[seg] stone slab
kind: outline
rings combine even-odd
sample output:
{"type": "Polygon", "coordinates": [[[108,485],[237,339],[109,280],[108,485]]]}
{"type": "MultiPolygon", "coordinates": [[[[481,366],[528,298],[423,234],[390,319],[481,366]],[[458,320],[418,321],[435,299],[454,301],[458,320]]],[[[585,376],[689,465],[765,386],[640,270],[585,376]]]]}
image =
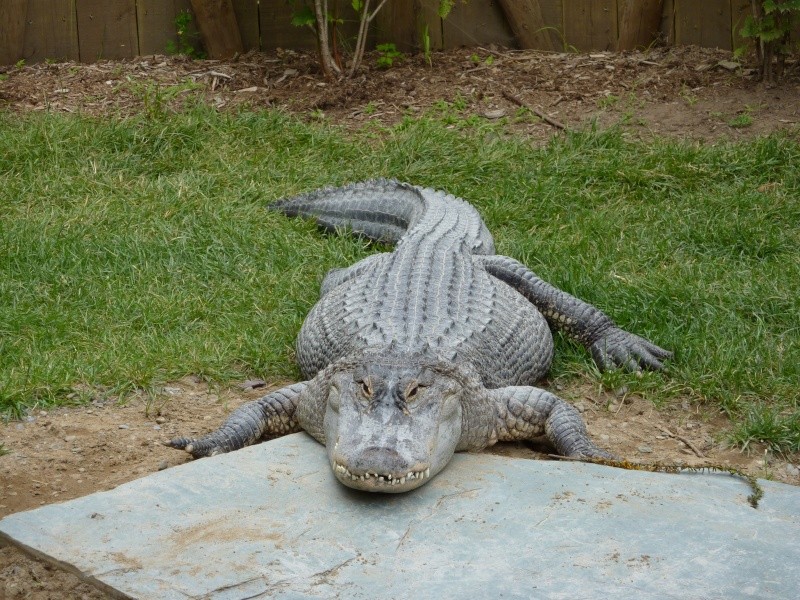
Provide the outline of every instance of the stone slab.
{"type": "Polygon", "coordinates": [[[489,455],[457,455],[447,469],[422,488],[402,495],[358,493],[337,483],[329,469],[324,448],[302,433],[223,455],[188,463],[87,497],[8,516],[0,522],[0,538],[71,571],[120,597],[149,599],[338,598],[693,598],[797,598],[800,576],[800,488],[762,480],[765,495],[758,510],[747,505],[748,485],[728,475],[660,474],[627,471],[589,464],[518,459],[489,455]]]}

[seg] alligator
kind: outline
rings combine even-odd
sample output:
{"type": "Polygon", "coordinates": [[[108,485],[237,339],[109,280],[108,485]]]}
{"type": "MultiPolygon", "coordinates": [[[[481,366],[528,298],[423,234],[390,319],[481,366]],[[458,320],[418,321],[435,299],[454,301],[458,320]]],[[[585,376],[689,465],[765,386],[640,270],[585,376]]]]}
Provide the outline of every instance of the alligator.
{"type": "Polygon", "coordinates": [[[371,255],[349,267],[331,270],[322,281],[321,297],[304,322],[297,338],[296,355],[304,380],[269,393],[236,409],[219,428],[199,439],[177,438],[165,443],[199,458],[235,450],[262,440],[303,430],[325,445],[332,472],[343,485],[365,491],[404,492],[421,486],[445,467],[456,451],[479,451],[500,441],[531,440],[544,437],[561,456],[613,460],[613,455],[591,442],[580,413],[569,403],[534,384],[547,373],[555,350],[551,328],[586,346],[600,370],[619,368],[635,371],[660,369],[671,353],[619,327],[599,309],[543,281],[516,259],[495,254],[493,239],[477,210],[465,201],[444,192],[390,180],[372,180],[336,188],[326,188],[273,203],[268,207],[290,216],[313,218],[324,230],[347,232],[394,247],[393,251],[371,255]]]}

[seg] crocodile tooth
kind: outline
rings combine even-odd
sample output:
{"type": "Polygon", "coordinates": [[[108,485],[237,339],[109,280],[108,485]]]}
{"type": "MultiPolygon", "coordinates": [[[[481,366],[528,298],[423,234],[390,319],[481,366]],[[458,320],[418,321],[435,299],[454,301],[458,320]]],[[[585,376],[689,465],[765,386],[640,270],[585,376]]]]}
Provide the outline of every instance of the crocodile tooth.
{"type": "Polygon", "coordinates": [[[407,473],[406,477],[408,478],[412,478],[414,477],[414,473],[410,471],[410,472],[407,473]]]}
{"type": "Polygon", "coordinates": [[[399,481],[402,486],[403,483],[404,485],[406,481],[406,477],[401,477],[399,481]]]}
{"type": "Polygon", "coordinates": [[[425,471],[425,477],[430,477],[430,470],[428,467],[425,471]]]}
{"type": "Polygon", "coordinates": [[[382,482],[386,482],[385,481],[383,476],[379,476],[378,478],[379,482],[384,483],[382,482]]]}

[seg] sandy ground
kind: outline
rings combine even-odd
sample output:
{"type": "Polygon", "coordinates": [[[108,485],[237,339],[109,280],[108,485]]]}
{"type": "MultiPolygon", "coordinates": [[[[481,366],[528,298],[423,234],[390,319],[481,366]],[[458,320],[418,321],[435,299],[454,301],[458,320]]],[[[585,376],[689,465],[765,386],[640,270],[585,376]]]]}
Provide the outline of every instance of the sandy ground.
{"type": "MultiPolygon", "coordinates": [[[[16,113],[46,110],[104,116],[133,114],[150,110],[175,110],[193,99],[227,110],[243,107],[280,109],[307,119],[326,119],[352,129],[374,120],[388,125],[431,109],[439,99],[458,104],[460,113],[490,119],[514,117],[519,107],[510,97],[571,128],[596,120],[602,125],[621,123],[630,135],[646,138],[655,135],[707,141],[744,138],[779,131],[800,135],[800,67],[792,62],[785,83],[768,89],[754,81],[748,70],[733,67],[729,53],[696,48],[654,49],[647,53],[548,54],[487,49],[462,49],[434,55],[432,69],[419,57],[410,57],[389,71],[373,68],[355,81],[335,84],[322,81],[313,58],[299,53],[249,54],[230,62],[196,61],[158,56],[88,65],[69,63],[0,68],[0,110],[16,113]]],[[[25,420],[0,425],[0,440],[11,453],[0,457],[0,516],[113,488],[124,482],[185,462],[187,457],[160,444],[174,435],[202,434],[216,426],[230,410],[281,382],[269,382],[265,387],[233,386],[219,389],[190,377],[164,386],[156,396],[132,395],[123,404],[99,394],[89,405],[48,410],[33,410],[25,420]]],[[[597,443],[626,458],[647,462],[728,465],[757,476],[800,485],[800,456],[776,457],[755,446],[746,453],[724,447],[724,435],[731,423],[712,409],[677,400],[657,410],[649,401],[597,389],[588,380],[552,390],[579,406],[597,443]]],[[[0,548],[0,600],[107,598],[76,577],[30,559],[13,548],[0,548]]],[[[527,119],[511,126],[520,134],[543,141],[560,132],[553,124],[527,119]]],[[[508,455],[545,459],[547,449],[507,443],[487,451],[508,455]]]]}

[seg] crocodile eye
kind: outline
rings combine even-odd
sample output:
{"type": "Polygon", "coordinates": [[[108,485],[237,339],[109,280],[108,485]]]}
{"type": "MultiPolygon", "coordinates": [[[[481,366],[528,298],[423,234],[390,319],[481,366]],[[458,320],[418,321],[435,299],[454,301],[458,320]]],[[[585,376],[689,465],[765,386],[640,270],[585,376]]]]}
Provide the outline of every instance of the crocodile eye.
{"type": "Polygon", "coordinates": [[[368,399],[372,397],[372,391],[368,381],[364,380],[360,382],[360,389],[363,396],[368,399]]]}
{"type": "Polygon", "coordinates": [[[418,394],[419,390],[422,386],[416,382],[412,382],[406,389],[405,394],[405,400],[410,401],[414,400],[418,394]]]}

